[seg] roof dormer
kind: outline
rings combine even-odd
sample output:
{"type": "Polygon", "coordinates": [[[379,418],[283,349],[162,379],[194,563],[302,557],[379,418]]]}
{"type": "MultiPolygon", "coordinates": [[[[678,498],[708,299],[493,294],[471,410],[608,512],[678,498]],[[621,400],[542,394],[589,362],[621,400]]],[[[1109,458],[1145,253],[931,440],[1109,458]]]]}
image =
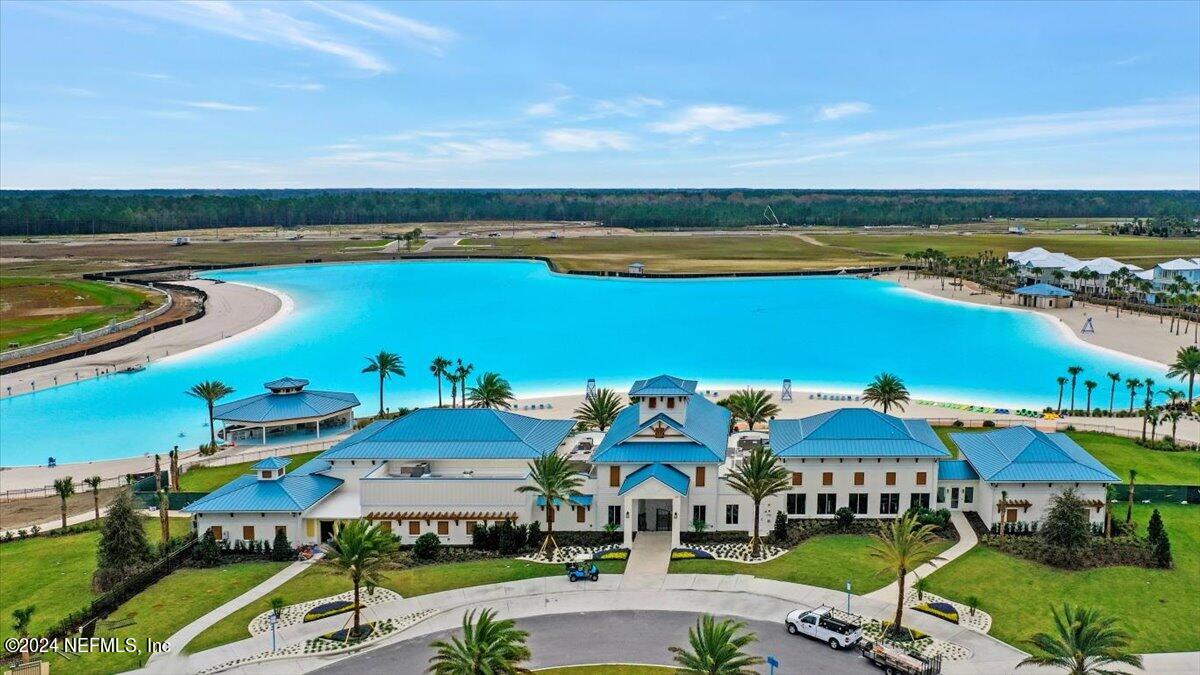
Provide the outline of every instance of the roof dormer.
{"type": "Polygon", "coordinates": [[[252,468],[257,472],[259,480],[277,480],[286,474],[286,468],[291,462],[291,458],[269,457],[254,464],[252,468]]]}
{"type": "Polygon", "coordinates": [[[310,382],[306,379],[285,377],[265,383],[264,386],[274,394],[293,394],[301,392],[310,382]]]}

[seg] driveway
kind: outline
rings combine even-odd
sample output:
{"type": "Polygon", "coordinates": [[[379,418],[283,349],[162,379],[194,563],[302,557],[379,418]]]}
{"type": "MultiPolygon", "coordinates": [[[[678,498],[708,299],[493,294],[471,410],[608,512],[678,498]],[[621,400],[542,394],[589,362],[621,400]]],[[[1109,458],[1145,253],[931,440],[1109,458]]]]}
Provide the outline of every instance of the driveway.
{"type": "MultiPolygon", "coordinates": [[[[560,614],[518,619],[518,627],[530,632],[529,645],[534,657],[526,666],[536,668],[580,664],[617,662],[672,665],[669,646],[686,645],[688,628],[693,626],[699,615],[685,612],[633,611],[560,614]]],[[[834,651],[822,643],[787,634],[780,623],[749,621],[747,627],[758,635],[758,641],[747,651],[760,656],[774,655],[782,663],[776,673],[809,673],[827,675],[880,672],[854,651],[834,651]]],[[[428,644],[458,631],[443,631],[390,645],[339,661],[314,672],[323,675],[366,675],[423,672],[433,651],[428,644]]]]}

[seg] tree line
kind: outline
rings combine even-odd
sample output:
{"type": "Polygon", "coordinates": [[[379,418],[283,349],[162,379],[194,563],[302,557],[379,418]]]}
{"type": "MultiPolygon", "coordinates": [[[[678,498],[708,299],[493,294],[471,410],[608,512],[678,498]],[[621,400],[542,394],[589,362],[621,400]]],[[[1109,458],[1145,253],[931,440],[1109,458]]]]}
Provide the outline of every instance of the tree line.
{"type": "Polygon", "coordinates": [[[1191,223],[1200,213],[1200,191],[883,190],[622,189],[301,189],[281,190],[0,190],[0,235],[39,236],[58,234],[120,233],[224,227],[285,227],[494,220],[590,221],[610,226],[645,228],[739,227],[776,224],[838,226],[926,225],[978,221],[989,218],[1118,217],[1140,215],[1162,222],[1191,223]]]}

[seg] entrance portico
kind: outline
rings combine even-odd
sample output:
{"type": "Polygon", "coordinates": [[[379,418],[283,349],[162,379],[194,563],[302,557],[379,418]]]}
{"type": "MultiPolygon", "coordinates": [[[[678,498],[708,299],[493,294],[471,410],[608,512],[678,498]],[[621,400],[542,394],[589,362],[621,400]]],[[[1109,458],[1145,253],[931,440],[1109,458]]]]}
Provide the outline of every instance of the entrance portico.
{"type": "Polygon", "coordinates": [[[623,521],[624,547],[633,547],[634,532],[671,532],[671,548],[680,546],[680,515],[690,482],[687,475],[669,465],[656,463],[647,465],[631,473],[624,481],[619,494],[623,500],[623,521]]]}

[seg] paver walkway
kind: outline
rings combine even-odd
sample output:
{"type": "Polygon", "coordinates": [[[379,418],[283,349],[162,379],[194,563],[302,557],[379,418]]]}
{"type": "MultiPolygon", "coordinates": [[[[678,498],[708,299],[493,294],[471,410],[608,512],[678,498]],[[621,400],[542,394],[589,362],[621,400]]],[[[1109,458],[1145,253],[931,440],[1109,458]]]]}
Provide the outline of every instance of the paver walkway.
{"type": "MultiPolygon", "coordinates": [[[[959,541],[953,546],[942,553],[940,560],[922,566],[906,575],[905,580],[905,587],[909,588],[918,580],[924,578],[951,561],[959,557],[976,546],[979,540],[962,511],[954,511],[951,516],[951,521],[959,535],[959,541]]],[[[865,596],[882,600],[890,600],[896,597],[898,589],[896,583],[891,584],[870,593],[865,596]]]]}
{"type": "Polygon", "coordinates": [[[671,532],[639,532],[636,537],[620,585],[621,590],[632,590],[640,588],[656,588],[661,586],[668,572],[671,553],[671,532]]]}

